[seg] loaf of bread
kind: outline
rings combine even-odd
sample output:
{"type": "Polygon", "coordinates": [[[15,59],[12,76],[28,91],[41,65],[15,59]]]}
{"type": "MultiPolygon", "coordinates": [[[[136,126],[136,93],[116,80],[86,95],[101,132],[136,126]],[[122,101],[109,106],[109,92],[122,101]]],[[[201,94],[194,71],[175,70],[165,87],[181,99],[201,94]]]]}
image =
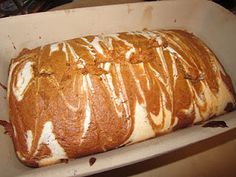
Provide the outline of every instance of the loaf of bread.
{"type": "Polygon", "coordinates": [[[9,73],[8,92],[8,98],[10,110],[10,122],[12,126],[12,137],[18,158],[25,164],[29,166],[38,167],[56,163],[69,159],[73,159],[86,155],[109,150],[122,146],[142,141],[178,129],[186,127],[233,110],[235,106],[235,94],[231,80],[218,60],[211,50],[193,34],[180,30],[162,30],[158,31],[125,32],[117,34],[88,36],[42,46],[31,50],[26,49],[21,52],[18,57],[12,60],[9,73]]]}

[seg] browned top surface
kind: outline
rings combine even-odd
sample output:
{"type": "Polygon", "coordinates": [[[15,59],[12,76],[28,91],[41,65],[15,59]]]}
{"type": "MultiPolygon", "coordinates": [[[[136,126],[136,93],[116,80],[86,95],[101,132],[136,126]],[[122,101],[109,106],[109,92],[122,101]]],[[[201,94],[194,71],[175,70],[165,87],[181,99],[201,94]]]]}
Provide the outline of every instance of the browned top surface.
{"type": "Polygon", "coordinates": [[[148,31],[99,36],[89,36],[43,46],[32,50],[25,50],[12,62],[10,74],[8,97],[10,106],[10,114],[14,132],[13,140],[20,159],[30,166],[44,165],[54,163],[61,159],[74,158],[84,155],[107,150],[123,145],[141,141],[175,129],[182,128],[192,124],[232,110],[235,106],[234,92],[230,78],[225,72],[213,53],[198,39],[191,34],[178,30],[171,30],[167,31],[148,31]]]}

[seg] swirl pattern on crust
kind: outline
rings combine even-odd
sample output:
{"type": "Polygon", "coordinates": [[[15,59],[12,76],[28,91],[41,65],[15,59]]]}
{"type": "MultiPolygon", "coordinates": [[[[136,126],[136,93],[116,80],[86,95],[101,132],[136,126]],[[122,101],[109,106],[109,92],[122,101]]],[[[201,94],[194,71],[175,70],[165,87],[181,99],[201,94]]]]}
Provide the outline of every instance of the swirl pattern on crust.
{"type": "Polygon", "coordinates": [[[10,109],[10,119],[13,129],[13,139],[17,155],[22,162],[29,166],[43,166],[93,153],[105,151],[144,140],[209,119],[235,109],[235,93],[230,78],[211,50],[195,36],[182,30],[161,30],[156,31],[127,32],[108,35],[87,36],[47,45],[30,50],[24,49],[18,57],[12,60],[9,76],[8,97],[10,109]]]}

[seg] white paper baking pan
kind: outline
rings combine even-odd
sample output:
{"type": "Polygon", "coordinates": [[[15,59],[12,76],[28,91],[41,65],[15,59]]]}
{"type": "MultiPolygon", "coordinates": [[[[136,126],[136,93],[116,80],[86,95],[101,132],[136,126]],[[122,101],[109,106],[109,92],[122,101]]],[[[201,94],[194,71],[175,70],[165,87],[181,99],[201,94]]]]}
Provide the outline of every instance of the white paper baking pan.
{"type": "MultiPolygon", "coordinates": [[[[83,35],[105,33],[111,33],[124,31],[141,30],[145,28],[151,29],[170,28],[178,28],[185,29],[193,33],[199,37],[212,49],[223,64],[225,68],[230,75],[236,89],[236,17],[225,9],[211,2],[205,1],[166,1],[164,2],[150,2],[86,8],[51,12],[0,19],[0,82],[6,85],[9,62],[11,58],[16,56],[22,48],[32,48],[44,44],[77,37],[83,35]]],[[[177,149],[227,131],[236,127],[236,112],[231,113],[216,119],[219,120],[224,120],[229,127],[227,128],[204,128],[200,125],[177,131],[167,135],[126,147],[121,148],[107,152],[86,157],[71,161],[67,164],[62,164],[36,169],[26,167],[19,162],[14,154],[13,145],[9,137],[3,134],[4,130],[0,126],[0,176],[32,176],[36,177],[63,176],[80,176],[92,174],[123,166],[157,156],[177,149]],[[97,159],[94,165],[90,166],[88,161],[92,156],[97,159]]],[[[8,121],[8,113],[6,97],[6,93],[4,89],[0,88],[0,118],[8,121]]]]}

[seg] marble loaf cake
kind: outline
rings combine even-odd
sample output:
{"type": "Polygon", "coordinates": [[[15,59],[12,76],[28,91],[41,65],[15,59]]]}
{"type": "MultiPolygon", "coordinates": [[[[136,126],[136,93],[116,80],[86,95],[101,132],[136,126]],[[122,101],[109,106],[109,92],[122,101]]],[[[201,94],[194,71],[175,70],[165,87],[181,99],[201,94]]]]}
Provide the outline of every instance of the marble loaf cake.
{"type": "Polygon", "coordinates": [[[108,35],[93,35],[42,46],[31,50],[25,49],[20,53],[18,57],[12,60],[9,73],[8,90],[8,97],[10,112],[10,124],[12,128],[12,137],[18,158],[27,166],[38,167],[52,164],[86,155],[105,151],[138,142],[197,123],[233,110],[235,106],[235,94],[231,80],[218,60],[211,50],[193,34],[180,30],[161,30],[157,31],[127,32],[108,35]]]}

